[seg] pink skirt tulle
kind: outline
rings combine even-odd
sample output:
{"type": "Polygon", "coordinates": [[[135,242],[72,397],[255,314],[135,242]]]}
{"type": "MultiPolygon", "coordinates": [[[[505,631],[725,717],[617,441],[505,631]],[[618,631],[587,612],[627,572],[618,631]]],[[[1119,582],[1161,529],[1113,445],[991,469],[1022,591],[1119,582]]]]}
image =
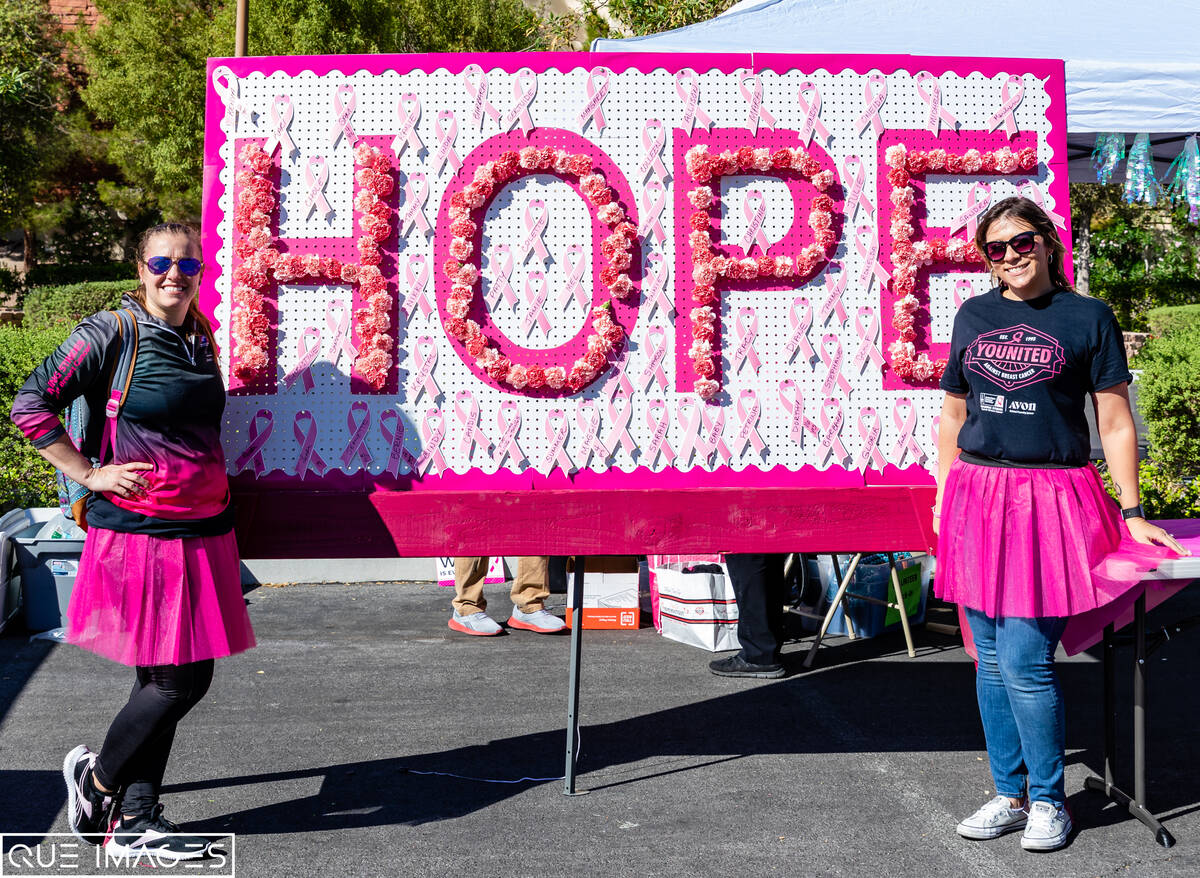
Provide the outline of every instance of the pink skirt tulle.
{"type": "Polygon", "coordinates": [[[1118,508],[1106,492],[1094,466],[1069,469],[1004,468],[977,465],[957,460],[951,466],[944,491],[934,592],[941,598],[995,617],[1066,617],[1088,612],[1116,600],[1131,589],[1170,552],[1163,547],[1140,544],[1132,540],[1121,521],[1118,508]]]}
{"type": "Polygon", "coordinates": [[[234,533],[219,536],[172,539],[92,527],[88,533],[67,615],[67,641],[112,660],[129,666],[179,665],[238,653],[256,645],[240,584],[240,566],[234,533]]]}

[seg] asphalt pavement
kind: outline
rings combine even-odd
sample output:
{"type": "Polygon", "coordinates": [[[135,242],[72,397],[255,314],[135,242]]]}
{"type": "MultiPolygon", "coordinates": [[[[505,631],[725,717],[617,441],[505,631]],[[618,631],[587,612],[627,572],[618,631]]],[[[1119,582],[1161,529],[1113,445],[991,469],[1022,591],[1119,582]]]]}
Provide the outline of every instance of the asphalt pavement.
{"type": "MultiPolygon", "coordinates": [[[[262,586],[246,593],[260,645],[246,654],[219,661],[210,695],[180,726],[164,792],[167,816],[195,832],[234,833],[234,862],[221,873],[209,862],[186,872],[251,876],[739,876],[1197,876],[1200,869],[1200,629],[1177,633],[1150,657],[1149,803],[1179,841],[1165,850],[1141,824],[1082,785],[1103,764],[1102,675],[1098,649],[1059,662],[1068,713],[1067,791],[1078,830],[1066,850],[1046,855],[1024,853],[1016,833],[986,843],[955,836],[954,823],[993,795],[974,696],[973,666],[956,638],[916,628],[917,658],[908,658],[899,633],[856,642],[834,637],[808,672],[799,666],[807,640],[787,645],[789,676],[778,681],[719,678],[707,672],[708,653],[663,639],[652,629],[584,632],[578,787],[587,795],[563,795],[568,638],[518,631],[496,638],[474,638],[447,630],[451,593],[430,583],[262,586]]],[[[0,832],[39,838],[67,830],[60,766],[65,752],[81,742],[97,750],[132,681],[131,671],[74,648],[7,631],[0,639],[0,832]]],[[[1194,585],[1151,614],[1151,629],[1200,613],[1200,586],[1194,585]]],[[[14,838],[7,835],[2,875],[35,874],[14,857],[14,838]]],[[[1119,780],[1128,782],[1129,720],[1121,715],[1119,780]]],[[[1129,707],[1129,654],[1120,651],[1121,706],[1129,707]]],[[[507,619],[506,587],[489,587],[496,618],[507,619]]],[[[67,874],[58,863],[37,874],[67,874]]]]}

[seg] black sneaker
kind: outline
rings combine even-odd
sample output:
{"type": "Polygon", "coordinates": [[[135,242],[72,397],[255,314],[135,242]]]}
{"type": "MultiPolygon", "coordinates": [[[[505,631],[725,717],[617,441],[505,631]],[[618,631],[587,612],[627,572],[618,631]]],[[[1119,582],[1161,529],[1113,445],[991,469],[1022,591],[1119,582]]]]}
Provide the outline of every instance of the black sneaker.
{"type": "Polygon", "coordinates": [[[199,859],[207,856],[211,840],[200,836],[181,834],[179,826],[162,817],[163,804],[156,804],[151,813],[122,818],[113,825],[111,834],[105,845],[105,855],[114,858],[146,856],[147,861],[170,861],[199,859]]]}
{"type": "Polygon", "coordinates": [[[67,754],[63,764],[63,775],[68,795],[67,816],[71,832],[82,841],[97,845],[102,844],[109,815],[115,797],[98,792],[89,779],[96,756],[84,745],[79,745],[67,754]]]}
{"type": "Polygon", "coordinates": [[[779,678],[785,676],[785,671],[781,663],[775,662],[768,664],[757,664],[748,662],[738,653],[726,658],[712,661],[709,665],[710,671],[718,676],[764,678],[779,678]]]}

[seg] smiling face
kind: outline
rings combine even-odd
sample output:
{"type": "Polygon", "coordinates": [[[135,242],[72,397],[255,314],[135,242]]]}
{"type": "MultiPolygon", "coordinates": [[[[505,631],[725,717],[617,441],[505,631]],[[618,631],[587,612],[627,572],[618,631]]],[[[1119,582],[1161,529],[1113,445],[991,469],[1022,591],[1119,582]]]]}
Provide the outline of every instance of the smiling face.
{"type": "MultiPolygon", "coordinates": [[[[1007,286],[1005,297],[1027,300],[1041,295],[1052,288],[1049,269],[1049,251],[1041,234],[1036,234],[1034,250],[1026,255],[1018,254],[1011,246],[1007,247],[1003,258],[995,261],[987,260],[997,279],[1007,286]]],[[[1001,216],[991,223],[986,232],[986,242],[1008,241],[1024,232],[1035,231],[1034,227],[1014,216],[1001,216]]]]}
{"type": "Polygon", "coordinates": [[[173,326],[183,325],[190,304],[197,295],[202,271],[193,277],[187,277],[179,268],[177,260],[188,257],[201,259],[200,246],[193,236],[180,232],[160,232],[147,239],[138,268],[139,278],[145,291],[145,307],[150,314],[163,320],[173,326]],[[160,256],[173,260],[172,265],[164,274],[156,275],[149,270],[145,261],[160,256]]]}

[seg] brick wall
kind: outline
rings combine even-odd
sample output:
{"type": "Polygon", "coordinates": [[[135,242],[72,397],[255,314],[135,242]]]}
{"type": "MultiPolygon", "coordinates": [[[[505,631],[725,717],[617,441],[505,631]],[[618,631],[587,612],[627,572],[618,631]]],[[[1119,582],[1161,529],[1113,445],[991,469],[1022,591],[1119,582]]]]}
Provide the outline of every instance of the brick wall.
{"type": "Polygon", "coordinates": [[[98,15],[94,0],[49,0],[50,13],[57,18],[64,29],[69,30],[74,29],[81,14],[88,25],[94,24],[97,19],[98,15]]]}
{"type": "Polygon", "coordinates": [[[1131,332],[1123,332],[1123,336],[1125,351],[1127,359],[1132,359],[1142,347],[1149,337],[1149,333],[1131,332]]]}

